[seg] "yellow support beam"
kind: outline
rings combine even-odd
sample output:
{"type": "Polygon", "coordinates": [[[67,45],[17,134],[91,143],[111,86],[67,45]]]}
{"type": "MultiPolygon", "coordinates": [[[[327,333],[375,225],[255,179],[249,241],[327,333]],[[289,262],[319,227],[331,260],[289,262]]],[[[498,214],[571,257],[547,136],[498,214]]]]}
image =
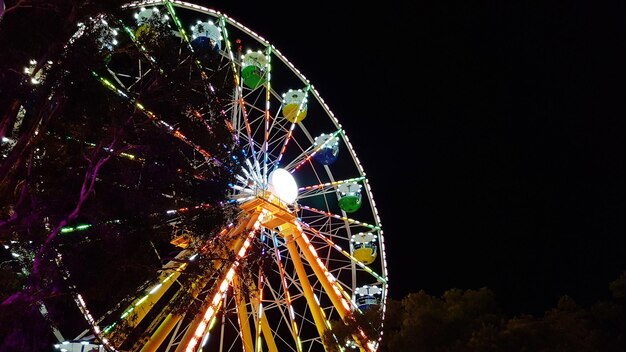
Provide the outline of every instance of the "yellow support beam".
{"type": "Polygon", "coordinates": [[[273,333],[270,327],[269,323],[265,314],[264,313],[261,319],[261,327],[268,349],[269,352],[278,352],[278,349],[276,343],[274,339],[273,333]]]}
{"type": "Polygon", "coordinates": [[[182,317],[181,315],[169,313],[140,351],[143,352],[153,352],[157,350],[171,331],[176,325],[182,317]]]}
{"type": "Polygon", "coordinates": [[[322,285],[328,296],[340,315],[342,319],[351,314],[350,304],[341,294],[341,288],[335,285],[338,285],[336,281],[331,282],[327,275],[328,271],[319,258],[313,246],[309,241],[306,235],[298,225],[297,228],[298,229],[297,233],[292,233],[293,238],[304,255],[308,263],[311,267],[322,285]]]}
{"type": "MultiPolygon", "coordinates": [[[[265,339],[269,352],[278,352],[278,349],[274,339],[273,333],[269,324],[266,314],[262,314],[261,319],[261,331],[265,339]]],[[[259,307],[259,302],[258,295],[256,294],[257,288],[253,281],[249,283],[250,301],[252,307],[259,307]]],[[[258,311],[254,313],[258,315],[258,311]]]]}
{"type": "Polygon", "coordinates": [[[243,348],[243,352],[254,352],[254,347],[248,316],[245,297],[242,293],[242,289],[241,282],[236,274],[233,280],[233,288],[236,304],[239,324],[241,333],[243,348]]]}
{"type": "Polygon", "coordinates": [[[181,274],[186,265],[181,263],[184,257],[190,253],[186,250],[182,250],[175,258],[164,266],[159,276],[155,282],[156,284],[147,289],[142,296],[134,300],[124,311],[120,320],[123,324],[117,322],[116,327],[111,332],[104,334],[109,340],[114,341],[115,345],[119,345],[125,341],[128,328],[132,329],[141,323],[141,322],[154,306],[171,287],[176,280],[181,274]],[[124,329],[121,331],[116,328],[124,325],[124,329]]]}
{"type": "Polygon", "coordinates": [[[236,238],[235,245],[231,248],[237,257],[228,270],[223,270],[221,276],[216,282],[217,286],[206,296],[206,300],[201,309],[199,314],[194,318],[178,345],[176,352],[185,351],[194,351],[198,348],[197,344],[208,328],[210,321],[214,319],[217,312],[221,307],[220,303],[227,288],[231,284],[235,274],[235,270],[239,264],[239,259],[244,256],[246,251],[255,232],[259,228],[260,224],[259,219],[264,211],[261,207],[247,206],[247,203],[240,207],[245,210],[252,211],[248,221],[243,221],[247,224],[241,233],[233,233],[236,238]]]}
{"type": "MultiPolygon", "coordinates": [[[[328,270],[318,257],[314,247],[310,242],[308,238],[296,222],[297,233],[293,232],[292,235],[299,248],[304,254],[309,264],[322,285],[328,296],[343,320],[352,315],[351,305],[342,295],[343,291],[336,280],[331,281],[328,270]]],[[[353,335],[358,343],[360,351],[370,352],[372,350],[368,345],[368,338],[360,331],[357,335],[353,335]]]]}
{"type": "MultiPolygon", "coordinates": [[[[152,334],[141,350],[142,352],[155,351],[158,349],[182,317],[182,315],[169,313],[156,330],[152,334]]],[[[246,216],[235,226],[230,229],[227,233],[223,235],[227,244],[225,248],[221,247],[224,250],[216,255],[219,257],[227,257],[227,248],[235,252],[242,245],[243,241],[241,234],[244,233],[245,229],[250,226],[251,218],[246,216]]],[[[195,299],[208,282],[211,276],[208,272],[207,275],[202,276],[198,281],[195,288],[192,292],[192,297],[195,299]]],[[[225,265],[224,261],[220,259],[213,260],[214,271],[217,271],[225,265]]]]}
{"type": "MultiPolygon", "coordinates": [[[[318,302],[315,297],[304,266],[301,261],[299,252],[294,239],[294,234],[296,230],[295,226],[290,224],[281,225],[281,233],[286,237],[286,246],[289,252],[302,288],[310,310],[311,312],[320,337],[324,335],[328,329],[326,325],[326,320],[320,307],[318,302]]],[[[329,351],[326,345],[324,346],[325,351],[329,351]]],[[[299,344],[301,341],[295,341],[299,344]]]]}
{"type": "MultiPolygon", "coordinates": [[[[265,199],[256,198],[240,206],[244,213],[237,224],[220,237],[220,245],[215,248],[208,247],[203,249],[215,253],[221,258],[228,258],[230,253],[236,253],[236,258],[232,262],[218,258],[213,263],[220,275],[215,281],[214,286],[206,297],[200,313],[195,317],[178,343],[176,351],[197,351],[201,337],[205,335],[217,313],[222,307],[221,303],[228,287],[232,285],[234,292],[244,352],[255,352],[255,342],[260,343],[262,335],[270,352],[279,352],[266,314],[259,312],[260,307],[258,293],[253,282],[247,284],[251,287],[242,288],[243,283],[234,272],[260,225],[277,229],[284,240],[307,303],[320,337],[324,336],[330,326],[316,296],[301,255],[302,254],[342,319],[346,319],[352,314],[349,300],[342,296],[342,289],[319,258],[315,249],[298,223],[294,214],[283,208],[265,199]],[[247,303],[251,304],[252,312],[257,317],[255,331],[256,339],[253,338],[247,303]]],[[[168,314],[156,329],[141,351],[156,351],[181,319],[181,315],[168,314]]],[[[198,279],[193,293],[194,299],[212,278],[210,272],[198,279]]],[[[356,337],[363,352],[371,350],[366,346],[367,338],[363,335],[356,337]]],[[[300,337],[295,333],[294,337],[298,352],[302,350],[300,337]]],[[[324,344],[324,350],[328,351],[329,347],[324,344]]]]}

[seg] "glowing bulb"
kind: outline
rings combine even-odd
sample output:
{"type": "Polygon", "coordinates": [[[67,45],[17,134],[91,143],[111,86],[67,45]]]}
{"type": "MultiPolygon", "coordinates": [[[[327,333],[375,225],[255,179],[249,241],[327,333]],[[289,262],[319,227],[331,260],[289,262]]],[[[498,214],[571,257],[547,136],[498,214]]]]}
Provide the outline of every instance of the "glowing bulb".
{"type": "Polygon", "coordinates": [[[280,168],[275,170],[270,174],[269,179],[270,191],[283,201],[290,204],[294,202],[297,197],[298,193],[298,187],[292,175],[284,169],[280,168]]]}

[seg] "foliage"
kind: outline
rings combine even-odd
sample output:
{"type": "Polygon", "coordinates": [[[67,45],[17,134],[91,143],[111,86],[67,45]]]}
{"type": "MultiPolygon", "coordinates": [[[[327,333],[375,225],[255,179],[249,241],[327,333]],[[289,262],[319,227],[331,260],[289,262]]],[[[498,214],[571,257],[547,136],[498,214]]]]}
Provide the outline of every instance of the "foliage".
{"type": "MultiPolygon", "coordinates": [[[[422,291],[409,294],[400,300],[389,299],[387,303],[380,351],[467,352],[546,352],[550,351],[577,352],[614,352],[626,350],[626,309],[623,292],[626,271],[609,285],[613,300],[597,302],[588,308],[580,307],[571,297],[562,296],[554,308],[548,310],[540,317],[524,314],[508,316],[499,310],[495,294],[487,288],[472,290],[449,289],[439,298],[422,291]]],[[[324,340],[330,351],[359,351],[353,341],[358,331],[364,331],[367,336],[379,336],[381,315],[377,308],[362,314],[356,313],[342,322],[332,322],[332,329],[324,335],[324,340]]]]}
{"type": "Polygon", "coordinates": [[[387,317],[383,342],[390,350],[407,351],[417,347],[421,350],[430,351],[460,351],[467,341],[471,340],[473,333],[480,330],[495,326],[499,323],[499,314],[494,294],[486,288],[476,290],[465,290],[453,289],[446,291],[441,298],[428,295],[423,291],[410,294],[400,302],[390,302],[387,317]]]}
{"type": "MultiPolygon", "coordinates": [[[[22,348],[29,335],[43,336],[31,350],[49,349],[50,342],[42,328],[53,321],[70,331],[76,327],[68,316],[79,317],[73,299],[78,292],[88,302],[92,315],[101,316],[117,302],[128,301],[138,294],[137,289],[155,275],[173,248],[169,243],[173,232],[183,230],[193,235],[192,246],[205,242],[233,217],[233,210],[226,205],[227,192],[236,164],[231,156],[235,148],[222,114],[224,98],[231,90],[230,81],[209,87],[194,60],[183,60],[192,53],[184,48],[172,51],[171,27],[156,25],[138,39],[146,41],[146,50],[129,36],[120,39],[120,46],[112,47],[102,44],[110,39],[110,28],[101,23],[118,23],[119,1],[74,3],[70,1],[38,2],[27,0],[8,5],[12,10],[0,23],[0,76],[0,135],[12,141],[0,144],[0,243],[10,246],[8,250],[1,249],[0,257],[12,263],[0,267],[2,283],[0,311],[0,348],[22,348]],[[125,96],[111,90],[104,80],[115,82],[108,74],[109,70],[131,73],[139,62],[150,69],[125,96]],[[21,311],[33,322],[31,331],[13,316],[21,311]],[[11,258],[11,253],[30,253],[27,260],[18,263],[11,258]],[[44,320],[38,310],[43,302],[48,309],[48,317],[44,320]],[[37,59],[29,74],[23,72],[32,58],[37,59]],[[39,19],[47,31],[31,23],[39,19]],[[36,75],[41,84],[30,83],[36,75]]],[[[225,74],[215,70],[212,75],[225,74]]]]}
{"type": "Polygon", "coordinates": [[[626,276],[622,274],[620,278],[609,285],[613,291],[613,301],[601,301],[586,309],[576,304],[572,298],[564,296],[559,299],[555,308],[548,310],[540,318],[525,314],[509,317],[498,310],[495,295],[489,289],[465,290],[452,289],[447,291],[440,297],[431,296],[422,291],[409,294],[400,301],[392,300],[388,301],[381,351],[429,351],[463,352],[468,351],[487,352],[526,351],[601,351],[605,352],[626,350],[626,307],[621,302],[619,287],[626,276]]]}
{"type": "Polygon", "coordinates": [[[331,323],[332,329],[328,331],[322,336],[325,346],[327,346],[329,352],[337,352],[341,351],[340,346],[346,351],[360,351],[354,341],[361,333],[366,336],[379,336],[382,328],[382,312],[380,306],[372,306],[362,312],[356,311],[342,321],[334,321],[331,323]]]}

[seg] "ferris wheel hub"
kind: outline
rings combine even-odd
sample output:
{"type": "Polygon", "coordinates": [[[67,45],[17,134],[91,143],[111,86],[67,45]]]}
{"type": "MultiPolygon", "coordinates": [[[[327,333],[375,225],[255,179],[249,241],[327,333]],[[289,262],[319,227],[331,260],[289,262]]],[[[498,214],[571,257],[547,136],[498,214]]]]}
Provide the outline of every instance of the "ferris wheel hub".
{"type": "Polygon", "coordinates": [[[278,168],[272,172],[269,176],[269,190],[281,200],[289,204],[293,204],[296,199],[298,194],[298,187],[293,176],[289,172],[282,168],[278,168]]]}

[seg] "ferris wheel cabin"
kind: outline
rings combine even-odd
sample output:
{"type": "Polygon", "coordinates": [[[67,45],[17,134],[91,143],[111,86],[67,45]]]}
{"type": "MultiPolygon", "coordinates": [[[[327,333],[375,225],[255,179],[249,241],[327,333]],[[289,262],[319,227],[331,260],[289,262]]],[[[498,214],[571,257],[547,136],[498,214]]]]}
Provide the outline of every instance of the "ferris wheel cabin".
{"type": "Polygon", "coordinates": [[[196,25],[191,26],[192,34],[191,39],[191,46],[198,55],[206,55],[213,52],[218,53],[221,48],[222,35],[221,34],[221,29],[214,24],[213,21],[197,21],[196,25]]]}
{"type": "Polygon", "coordinates": [[[315,160],[319,162],[324,165],[329,165],[333,163],[337,160],[338,156],[339,148],[339,140],[336,136],[328,134],[323,133],[314,139],[314,146],[319,149],[314,156],[315,160]]]}
{"type": "Polygon", "coordinates": [[[267,57],[260,51],[255,51],[249,50],[246,54],[242,56],[242,63],[241,76],[245,85],[253,90],[266,82],[265,74],[267,62],[267,57]]]}
{"type": "Polygon", "coordinates": [[[339,205],[341,209],[348,213],[352,213],[357,211],[360,207],[362,203],[361,190],[362,186],[360,184],[353,182],[343,183],[338,186],[338,190],[340,194],[339,205]]]}
{"type": "Polygon", "coordinates": [[[363,311],[379,305],[381,296],[383,291],[380,287],[376,286],[371,286],[365,285],[361,287],[358,287],[355,291],[355,295],[354,299],[359,309],[363,311]]]}
{"type": "Polygon", "coordinates": [[[283,115],[289,122],[296,123],[302,121],[306,117],[307,113],[307,101],[306,94],[301,90],[290,90],[282,95],[283,99],[283,115]]]}
{"type": "Polygon", "coordinates": [[[377,256],[377,236],[369,231],[368,233],[360,233],[351,236],[352,250],[352,255],[358,260],[364,264],[368,265],[374,262],[377,256]]]}

